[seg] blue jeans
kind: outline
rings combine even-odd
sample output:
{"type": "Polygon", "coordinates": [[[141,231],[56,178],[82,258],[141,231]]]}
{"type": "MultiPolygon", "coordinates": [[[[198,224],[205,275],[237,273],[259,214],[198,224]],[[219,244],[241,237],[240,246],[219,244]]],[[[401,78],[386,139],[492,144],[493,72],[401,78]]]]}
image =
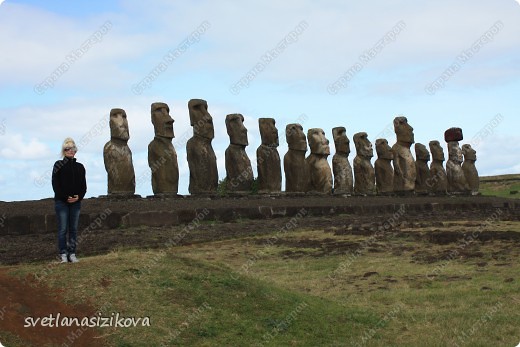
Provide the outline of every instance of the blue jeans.
{"type": "Polygon", "coordinates": [[[57,217],[58,231],[58,241],[59,253],[64,254],[68,253],[71,254],[76,252],[76,246],[77,234],[81,205],[80,201],[70,204],[57,199],[55,202],[55,209],[57,217]],[[68,241],[67,238],[67,230],[68,232],[68,241]]]}

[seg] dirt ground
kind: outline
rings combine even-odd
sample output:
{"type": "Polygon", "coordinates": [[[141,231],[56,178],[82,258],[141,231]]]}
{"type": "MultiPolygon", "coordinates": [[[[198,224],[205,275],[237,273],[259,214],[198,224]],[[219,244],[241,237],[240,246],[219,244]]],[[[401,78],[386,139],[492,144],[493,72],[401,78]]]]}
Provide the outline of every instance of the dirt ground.
{"type": "Polygon", "coordinates": [[[38,325],[31,327],[23,327],[31,323],[26,321],[27,318],[48,317],[51,313],[55,317],[59,313],[64,317],[90,317],[95,315],[95,310],[90,307],[83,305],[71,306],[63,303],[60,291],[50,290],[37,283],[34,279],[28,278],[20,280],[6,274],[6,269],[0,269],[0,315],[1,331],[8,332],[12,336],[17,336],[20,343],[26,346],[83,346],[87,347],[92,346],[92,341],[99,340],[99,345],[103,345],[103,339],[98,337],[98,333],[91,328],[65,327],[55,327],[51,329],[38,325]]]}

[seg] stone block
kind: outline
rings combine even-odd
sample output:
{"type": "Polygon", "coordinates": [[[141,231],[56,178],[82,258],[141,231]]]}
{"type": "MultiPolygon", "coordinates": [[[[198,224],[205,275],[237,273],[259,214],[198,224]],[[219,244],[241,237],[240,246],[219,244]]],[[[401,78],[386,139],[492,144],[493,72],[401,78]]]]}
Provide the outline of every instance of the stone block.
{"type": "Polygon", "coordinates": [[[462,130],[461,128],[453,127],[448,129],[447,129],[444,134],[445,141],[447,142],[458,141],[462,141],[463,139],[463,135],[462,130]]]}
{"type": "Polygon", "coordinates": [[[224,222],[230,222],[236,220],[236,216],[234,211],[233,209],[219,208],[215,210],[215,219],[224,222]]]}
{"type": "Polygon", "coordinates": [[[29,217],[28,215],[30,222],[30,232],[31,234],[40,233],[45,233],[46,229],[45,215],[30,215],[29,217]]]}
{"type": "Polygon", "coordinates": [[[30,218],[27,216],[10,216],[7,220],[7,233],[13,235],[24,235],[32,233],[30,228],[31,226],[30,218]]]}
{"type": "Polygon", "coordinates": [[[197,214],[196,210],[179,210],[178,213],[179,223],[182,224],[188,224],[192,222],[197,218],[197,214]]]}
{"type": "Polygon", "coordinates": [[[154,227],[169,226],[175,225],[179,225],[179,219],[177,213],[173,212],[163,211],[150,211],[148,212],[132,212],[122,217],[122,224],[127,227],[142,226],[142,225],[154,227]]]}

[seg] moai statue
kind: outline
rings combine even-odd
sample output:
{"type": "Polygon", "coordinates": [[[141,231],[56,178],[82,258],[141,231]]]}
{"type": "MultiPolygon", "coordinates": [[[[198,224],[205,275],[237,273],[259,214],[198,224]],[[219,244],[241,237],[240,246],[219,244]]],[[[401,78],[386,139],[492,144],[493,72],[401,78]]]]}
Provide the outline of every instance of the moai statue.
{"type": "Polygon", "coordinates": [[[330,155],[329,141],[326,138],[323,130],[319,128],[313,128],[308,130],[307,136],[311,154],[307,157],[305,161],[309,169],[310,179],[310,191],[327,194],[332,194],[332,174],[330,166],[326,158],[330,155]]]}
{"type": "Polygon", "coordinates": [[[363,132],[360,132],[355,134],[353,138],[356,149],[356,156],[353,162],[355,182],[354,183],[354,193],[357,195],[373,195],[375,186],[375,172],[370,160],[373,156],[373,148],[371,143],[368,139],[367,133],[363,132]]]}
{"type": "Polygon", "coordinates": [[[430,170],[428,166],[428,161],[430,161],[430,154],[425,145],[418,143],[415,144],[416,164],[416,169],[417,175],[416,179],[415,190],[416,194],[422,195],[426,195],[430,193],[431,189],[431,177],[430,170]]]}
{"type": "Polygon", "coordinates": [[[284,157],[285,185],[285,192],[308,192],[310,179],[308,168],[305,161],[305,154],[307,150],[307,141],[301,125],[296,123],[286,125],[286,140],[288,144],[288,150],[284,157]]]}
{"type": "Polygon", "coordinates": [[[410,149],[411,146],[414,142],[414,137],[413,128],[409,125],[406,117],[399,116],[395,118],[393,122],[397,140],[392,149],[394,157],[393,161],[394,167],[394,192],[398,194],[413,194],[415,188],[416,174],[416,169],[415,162],[410,149]]]}
{"type": "Polygon", "coordinates": [[[172,140],[174,137],[173,125],[174,121],[169,113],[170,109],[166,103],[156,102],[151,105],[151,118],[154,128],[155,136],[148,146],[148,163],[152,173],[152,190],[155,195],[177,195],[178,190],[179,174],[178,164],[176,151],[172,144],[172,140]]]}
{"type": "Polygon", "coordinates": [[[109,122],[111,135],[111,140],[105,144],[103,152],[105,169],[108,175],[108,195],[132,196],[135,192],[135,174],[132,159],[132,153],[128,145],[129,135],[129,130],[126,112],[123,109],[115,108],[110,111],[110,118],[109,122]]]}
{"type": "Polygon", "coordinates": [[[191,126],[193,127],[193,137],[189,139],[186,145],[187,157],[190,172],[189,191],[192,195],[203,194],[212,194],[216,193],[218,182],[218,174],[216,157],[211,143],[214,136],[214,131],[213,120],[208,111],[208,106],[206,100],[197,99],[193,99],[188,102],[188,106],[191,126]]]}
{"type": "Polygon", "coordinates": [[[429,142],[429,146],[432,158],[432,162],[430,165],[430,179],[426,181],[426,185],[429,187],[430,191],[436,195],[446,195],[447,191],[447,175],[443,163],[445,159],[444,153],[439,141],[434,140],[429,142]]]}
{"type": "Polygon", "coordinates": [[[347,136],[345,127],[336,127],[332,129],[333,138],[335,143],[336,152],[333,158],[332,162],[334,178],[334,194],[340,194],[351,195],[353,192],[353,173],[352,168],[348,160],[348,157],[350,153],[350,142],[347,136]]]}
{"type": "Polygon", "coordinates": [[[277,149],[279,143],[278,130],[275,125],[275,119],[271,118],[259,118],[259,127],[262,143],[258,148],[256,153],[257,157],[258,183],[258,190],[260,193],[279,192],[281,191],[281,180],[282,182],[280,156],[277,149]]]}
{"type": "Polygon", "coordinates": [[[450,128],[445,133],[445,141],[447,141],[449,158],[446,164],[446,168],[448,183],[448,193],[455,194],[461,194],[468,191],[467,183],[465,177],[464,172],[461,166],[463,159],[463,155],[459,143],[463,138],[462,129],[458,128],[450,128]]]}
{"type": "Polygon", "coordinates": [[[464,157],[464,161],[462,167],[468,185],[469,191],[470,189],[472,195],[478,195],[479,189],[479,177],[478,172],[475,166],[475,162],[477,159],[476,155],[476,151],[472,148],[470,144],[465,144],[462,146],[462,150],[464,157]]]}
{"type": "Polygon", "coordinates": [[[254,178],[250,160],[245,150],[246,146],[248,145],[247,130],[244,125],[244,117],[240,114],[230,114],[226,116],[225,124],[226,123],[227,132],[230,138],[230,144],[225,152],[225,161],[227,184],[227,191],[235,193],[251,193],[253,181],[254,178]]]}
{"type": "Polygon", "coordinates": [[[377,194],[382,195],[389,195],[393,193],[394,185],[393,186],[394,176],[394,171],[391,163],[394,158],[393,152],[386,139],[381,138],[376,140],[376,152],[378,157],[376,160],[374,165],[375,173],[376,186],[377,194]]]}

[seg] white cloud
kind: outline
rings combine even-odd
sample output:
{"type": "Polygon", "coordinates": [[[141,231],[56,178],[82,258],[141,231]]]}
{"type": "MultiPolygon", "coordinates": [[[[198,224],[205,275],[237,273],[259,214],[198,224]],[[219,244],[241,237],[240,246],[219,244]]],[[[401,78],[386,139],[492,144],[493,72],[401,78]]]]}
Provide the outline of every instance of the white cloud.
{"type": "MultiPolygon", "coordinates": [[[[253,68],[266,51],[273,48],[302,20],[310,25],[300,36],[297,42],[291,45],[262,72],[260,80],[286,81],[294,79],[316,80],[325,83],[335,80],[356,62],[360,54],[371,47],[400,20],[406,23],[406,29],[369,64],[368,69],[400,68],[415,64],[435,67],[430,78],[434,78],[446,68],[462,50],[467,48],[495,22],[500,19],[504,24],[504,29],[478,54],[483,58],[506,57],[518,51],[520,40],[517,34],[520,28],[516,13],[508,11],[507,3],[488,4],[465,1],[455,3],[443,2],[412,4],[404,1],[400,4],[374,0],[367,6],[333,1],[317,4],[310,1],[265,1],[247,7],[230,1],[216,2],[203,1],[186,5],[160,0],[148,2],[124,2],[125,13],[107,13],[105,17],[80,22],[27,6],[11,4],[0,13],[0,46],[4,52],[0,57],[0,69],[3,84],[40,83],[60,65],[71,50],[79,48],[107,19],[113,25],[109,32],[69,69],[56,83],[56,88],[71,88],[93,90],[127,90],[157,65],[168,51],[174,48],[206,19],[212,24],[199,43],[189,48],[189,59],[180,58],[169,68],[168,75],[203,69],[221,69],[233,83],[253,68]]],[[[512,79],[519,74],[517,67],[509,72],[512,79]]]]}
{"type": "Polygon", "coordinates": [[[19,160],[36,159],[48,156],[51,151],[47,145],[36,138],[28,138],[20,134],[10,135],[12,134],[7,134],[0,137],[0,158],[19,160]]]}

